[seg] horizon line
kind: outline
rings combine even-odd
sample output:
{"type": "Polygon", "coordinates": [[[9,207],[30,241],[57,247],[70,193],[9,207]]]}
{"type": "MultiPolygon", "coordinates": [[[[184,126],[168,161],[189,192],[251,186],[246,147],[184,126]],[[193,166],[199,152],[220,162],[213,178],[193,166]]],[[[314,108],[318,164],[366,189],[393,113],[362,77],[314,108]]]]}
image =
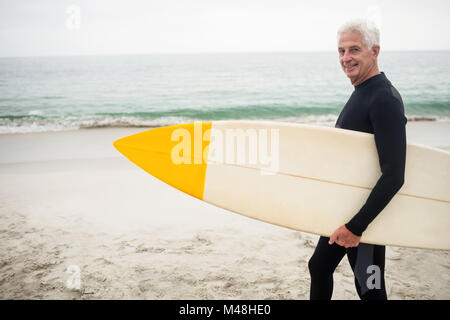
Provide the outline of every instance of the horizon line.
{"type": "MultiPolygon", "coordinates": [[[[56,54],[34,55],[0,55],[0,58],[30,58],[53,57],[67,57],[110,56],[126,56],[149,55],[193,55],[236,54],[266,54],[289,53],[295,54],[296,53],[333,53],[338,51],[332,50],[282,50],[276,51],[203,51],[181,52],[160,52],[138,53],[95,53],[73,54],[56,54]]],[[[395,49],[393,50],[387,49],[382,52],[441,52],[450,51],[450,49],[433,49],[429,50],[421,49],[395,49]]]]}

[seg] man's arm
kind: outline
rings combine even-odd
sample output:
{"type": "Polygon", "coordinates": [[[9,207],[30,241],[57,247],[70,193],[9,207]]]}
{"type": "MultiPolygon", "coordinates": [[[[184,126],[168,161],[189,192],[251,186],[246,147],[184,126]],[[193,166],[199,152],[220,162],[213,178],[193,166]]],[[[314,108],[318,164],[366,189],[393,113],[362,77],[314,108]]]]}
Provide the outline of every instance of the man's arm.
{"type": "Polygon", "coordinates": [[[405,130],[406,120],[404,113],[402,102],[391,94],[379,95],[375,100],[369,112],[370,119],[373,127],[376,146],[378,153],[379,161],[382,174],[373,189],[364,205],[360,210],[345,226],[355,235],[361,236],[368,226],[385,207],[399,190],[403,184],[406,158],[406,134],[405,130]]]}

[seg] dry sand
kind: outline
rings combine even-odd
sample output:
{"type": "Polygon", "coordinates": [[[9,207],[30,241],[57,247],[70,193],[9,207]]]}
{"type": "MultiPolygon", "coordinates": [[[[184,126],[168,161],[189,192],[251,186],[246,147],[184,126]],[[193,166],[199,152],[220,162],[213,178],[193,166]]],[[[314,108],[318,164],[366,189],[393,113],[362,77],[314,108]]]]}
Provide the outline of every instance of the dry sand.
{"type": "MultiPolygon", "coordinates": [[[[0,279],[0,299],[308,299],[310,282],[307,263],[314,250],[318,237],[264,223],[222,210],[179,192],[145,173],[121,156],[112,148],[111,143],[116,139],[144,129],[97,129],[68,132],[7,135],[0,135],[0,279]],[[68,280],[80,279],[79,289],[76,282],[71,285],[68,280]]],[[[387,247],[386,278],[389,299],[450,299],[450,252],[445,251],[387,247]]],[[[408,124],[408,141],[450,149],[450,122],[418,122],[408,124]]],[[[333,299],[357,299],[353,277],[348,261],[344,258],[336,271],[333,299]]]]}

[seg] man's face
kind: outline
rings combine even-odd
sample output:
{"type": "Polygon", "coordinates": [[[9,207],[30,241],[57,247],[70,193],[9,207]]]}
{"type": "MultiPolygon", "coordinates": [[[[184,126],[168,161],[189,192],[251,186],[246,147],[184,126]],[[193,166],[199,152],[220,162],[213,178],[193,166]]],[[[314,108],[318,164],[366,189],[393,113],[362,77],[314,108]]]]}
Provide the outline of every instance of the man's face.
{"type": "Polygon", "coordinates": [[[378,73],[377,58],[379,51],[379,46],[377,45],[370,49],[368,49],[366,45],[363,44],[363,37],[360,33],[349,31],[341,34],[338,46],[339,57],[341,66],[344,72],[351,81],[354,86],[358,85],[374,75],[378,73]]]}

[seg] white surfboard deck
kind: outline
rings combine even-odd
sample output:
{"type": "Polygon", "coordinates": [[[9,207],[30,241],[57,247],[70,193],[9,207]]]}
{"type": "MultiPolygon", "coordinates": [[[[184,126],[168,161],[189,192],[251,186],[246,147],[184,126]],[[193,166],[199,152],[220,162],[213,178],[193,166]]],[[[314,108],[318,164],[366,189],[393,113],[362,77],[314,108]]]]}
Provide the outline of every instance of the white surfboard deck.
{"type": "MultiPolygon", "coordinates": [[[[232,161],[215,161],[208,159],[203,200],[220,207],[249,217],[289,228],[319,235],[330,236],[335,229],[350,220],[364,204],[381,174],[378,157],[373,135],[350,130],[290,123],[254,121],[217,121],[212,123],[212,129],[220,131],[224,133],[228,130],[269,130],[267,146],[270,146],[270,129],[278,130],[279,138],[279,165],[276,171],[270,169],[268,165],[257,164],[253,165],[237,163],[236,158],[232,161]]],[[[421,248],[450,249],[450,153],[442,150],[408,143],[405,179],[404,185],[385,208],[369,226],[363,234],[361,242],[375,244],[421,248]]],[[[213,139],[209,149],[215,148],[213,139]]]]}
{"type": "MultiPolygon", "coordinates": [[[[363,206],[381,174],[378,156],[374,140],[374,135],[350,130],[309,125],[267,121],[214,121],[152,129],[114,141],[115,147],[137,165],[152,175],[174,187],[199,199],[236,213],[284,227],[328,237],[340,226],[348,222],[363,206]],[[193,145],[194,161],[179,164],[173,157],[182,154],[190,154],[193,145]],[[178,139],[192,135],[198,137],[189,138],[187,151],[178,152],[183,144],[178,139]],[[204,138],[210,146],[203,147],[204,138]],[[203,128],[211,133],[209,139],[203,128]],[[178,129],[182,130],[181,134],[173,134],[178,129]],[[228,141],[236,141],[234,145],[228,141]]],[[[450,152],[408,143],[404,185],[364,232],[361,239],[363,243],[420,248],[450,249],[450,152]]]]}

